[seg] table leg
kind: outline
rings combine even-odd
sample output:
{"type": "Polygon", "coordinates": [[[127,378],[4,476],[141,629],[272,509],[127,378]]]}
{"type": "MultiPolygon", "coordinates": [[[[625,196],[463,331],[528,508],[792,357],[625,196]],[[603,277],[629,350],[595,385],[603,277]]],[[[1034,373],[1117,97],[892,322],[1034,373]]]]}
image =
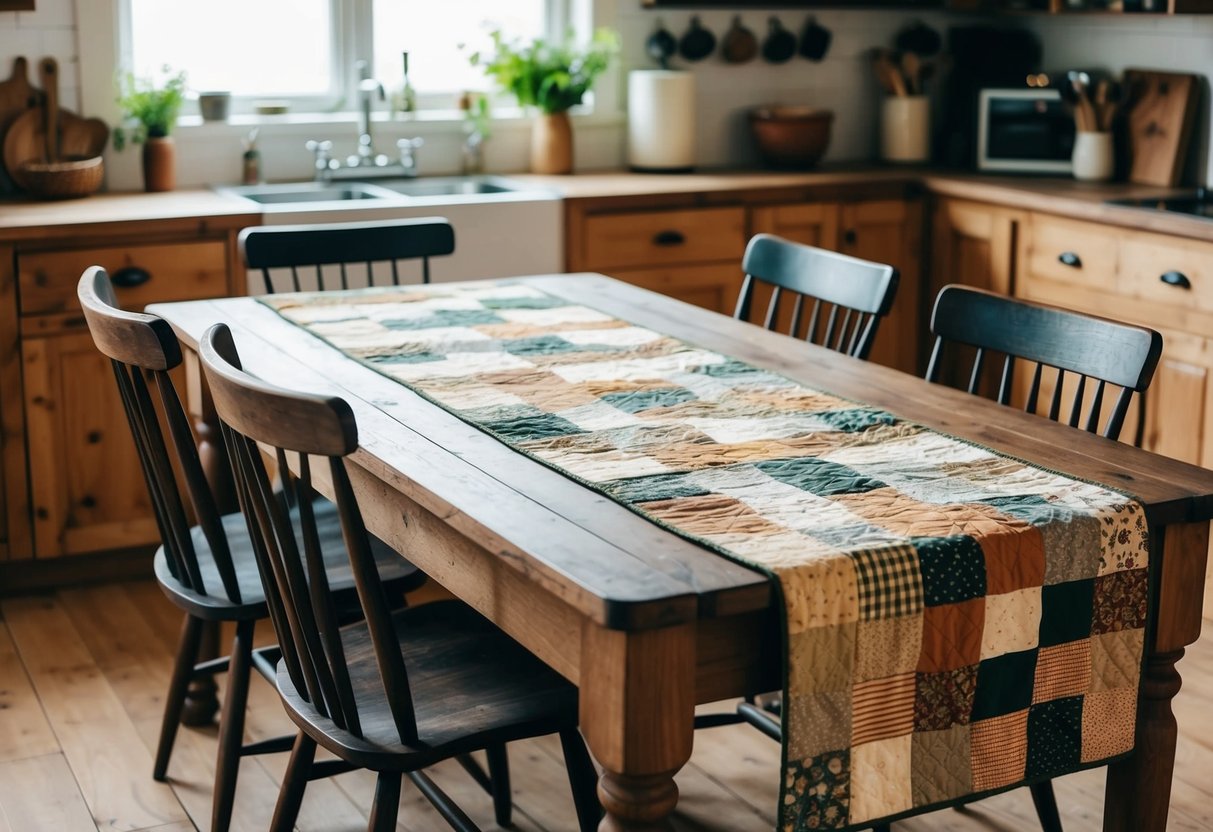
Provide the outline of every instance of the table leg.
{"type": "Polygon", "coordinates": [[[1178,730],[1170,702],[1181,688],[1181,678],[1175,666],[1185,653],[1183,648],[1200,638],[1204,579],[1209,540],[1209,524],[1171,525],[1155,533],[1163,539],[1161,547],[1156,546],[1151,556],[1162,558],[1158,568],[1158,591],[1155,603],[1153,644],[1149,646],[1138,706],[1136,747],[1131,756],[1108,766],[1103,827],[1106,832],[1162,832],[1166,829],[1178,730]]]}
{"type": "Polygon", "coordinates": [[[581,729],[595,758],[604,769],[597,792],[606,812],[599,832],[667,832],[679,796],[674,776],[690,757],[692,747],[695,698],[695,629],[693,624],[634,632],[607,630],[587,622],[583,627],[579,686],[581,729]]]}

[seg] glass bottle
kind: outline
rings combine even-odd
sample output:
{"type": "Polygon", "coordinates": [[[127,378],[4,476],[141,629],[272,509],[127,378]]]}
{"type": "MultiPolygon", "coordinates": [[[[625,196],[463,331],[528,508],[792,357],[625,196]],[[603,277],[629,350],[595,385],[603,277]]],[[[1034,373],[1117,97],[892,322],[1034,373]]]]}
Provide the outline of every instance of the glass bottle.
{"type": "Polygon", "coordinates": [[[401,86],[392,94],[391,109],[394,117],[402,117],[410,115],[416,111],[416,94],[409,77],[409,54],[406,50],[402,55],[403,79],[401,86]]]}

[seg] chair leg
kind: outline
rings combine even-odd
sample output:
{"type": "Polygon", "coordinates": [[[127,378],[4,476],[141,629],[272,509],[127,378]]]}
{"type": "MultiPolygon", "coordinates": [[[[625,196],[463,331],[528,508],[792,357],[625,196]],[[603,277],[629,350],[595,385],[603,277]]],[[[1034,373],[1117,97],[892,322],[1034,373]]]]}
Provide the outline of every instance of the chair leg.
{"type": "Polygon", "coordinates": [[[496,823],[503,828],[510,828],[512,824],[512,799],[508,755],[505,744],[498,744],[487,747],[486,751],[496,823]]]}
{"type": "Polygon", "coordinates": [[[598,828],[603,812],[597,793],[598,773],[581,736],[576,727],[559,732],[560,739],[577,815],[579,832],[595,832],[598,828]]]}
{"type": "Polygon", "coordinates": [[[368,832],[391,832],[395,831],[400,799],[402,775],[398,772],[379,772],[377,780],[375,795],[368,828],[368,832]]]}
{"type": "Polygon", "coordinates": [[[163,781],[166,777],[170,758],[181,719],[189,684],[192,678],[200,644],[203,626],[202,620],[186,614],[183,621],[178,648],[169,688],[166,696],[164,713],[155,760],[153,776],[156,781],[163,781]]]}
{"type": "Polygon", "coordinates": [[[301,731],[297,735],[283,781],[270,828],[271,832],[291,832],[294,828],[308,781],[317,746],[313,739],[301,731]]]}
{"type": "Polygon", "coordinates": [[[227,832],[230,824],[243,742],[243,733],[251,664],[254,621],[239,621],[231,652],[227,689],[220,718],[218,752],[211,828],[212,832],[227,832]]]}
{"type": "Polygon", "coordinates": [[[1038,818],[1043,832],[1063,832],[1063,829],[1053,787],[1052,781],[1047,780],[1030,785],[1030,791],[1038,818]]]}

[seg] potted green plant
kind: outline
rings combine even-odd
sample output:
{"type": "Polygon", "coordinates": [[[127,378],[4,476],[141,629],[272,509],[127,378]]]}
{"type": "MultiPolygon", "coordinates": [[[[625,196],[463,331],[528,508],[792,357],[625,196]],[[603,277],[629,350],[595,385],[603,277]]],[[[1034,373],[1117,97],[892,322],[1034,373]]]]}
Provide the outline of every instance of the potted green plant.
{"type": "Polygon", "coordinates": [[[117,102],[123,111],[123,125],[114,131],[115,148],[121,150],[127,142],[143,145],[143,170],[145,191],[169,191],[175,187],[175,147],[171,135],[186,95],[186,76],[184,72],[173,73],[167,65],[162,70],[162,79],[137,78],[130,72],[121,75],[117,102]]]}
{"type": "Polygon", "coordinates": [[[571,173],[573,166],[571,123],[568,110],[579,104],[618,51],[618,36],[610,30],[600,28],[585,47],[574,44],[570,33],[563,44],[553,44],[541,38],[528,43],[506,40],[499,30],[492,33],[493,55],[476,53],[471,56],[471,63],[482,68],[487,76],[503,89],[514,96],[522,107],[539,109],[532,134],[531,169],[538,173],[560,174],[571,173]]]}

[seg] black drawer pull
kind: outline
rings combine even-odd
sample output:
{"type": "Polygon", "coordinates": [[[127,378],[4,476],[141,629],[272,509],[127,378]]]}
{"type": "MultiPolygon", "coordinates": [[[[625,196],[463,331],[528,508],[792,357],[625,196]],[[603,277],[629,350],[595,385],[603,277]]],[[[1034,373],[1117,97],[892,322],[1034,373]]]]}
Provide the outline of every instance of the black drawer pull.
{"type": "Polygon", "coordinates": [[[669,247],[681,245],[685,243],[686,239],[683,233],[675,230],[667,230],[657,233],[653,238],[653,244],[658,246],[669,247]]]}
{"type": "Polygon", "coordinates": [[[118,270],[109,277],[114,286],[121,288],[134,288],[144,284],[151,280],[152,276],[148,271],[136,266],[129,266],[118,270]]]}
{"type": "Polygon", "coordinates": [[[1187,276],[1180,272],[1172,270],[1164,273],[1160,276],[1160,281],[1168,285],[1184,289],[1191,289],[1191,282],[1187,276]]]}
{"type": "Polygon", "coordinates": [[[857,232],[854,228],[845,230],[843,237],[843,241],[845,245],[851,246],[856,244],[858,237],[857,232]]]}
{"type": "Polygon", "coordinates": [[[1074,252],[1067,251],[1060,254],[1058,257],[1059,262],[1067,266],[1075,268],[1082,268],[1082,263],[1081,258],[1074,252]]]}

